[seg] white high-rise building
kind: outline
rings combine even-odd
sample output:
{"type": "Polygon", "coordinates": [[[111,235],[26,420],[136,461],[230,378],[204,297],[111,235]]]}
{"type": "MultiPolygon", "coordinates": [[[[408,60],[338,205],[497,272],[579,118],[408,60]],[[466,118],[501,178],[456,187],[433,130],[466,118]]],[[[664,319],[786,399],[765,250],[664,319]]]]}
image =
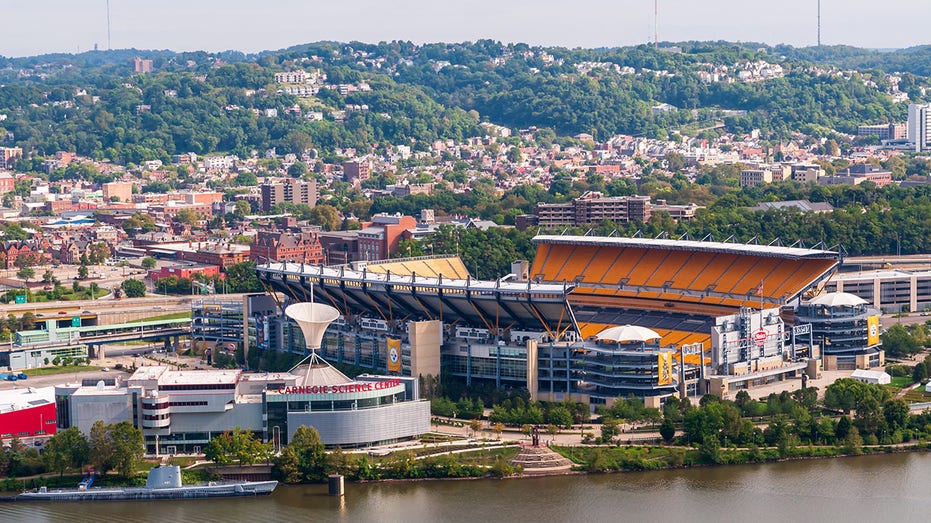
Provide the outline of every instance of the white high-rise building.
{"type": "Polygon", "coordinates": [[[908,110],[908,121],[907,136],[909,143],[914,145],[916,152],[931,150],[931,104],[910,104],[908,110]]]}

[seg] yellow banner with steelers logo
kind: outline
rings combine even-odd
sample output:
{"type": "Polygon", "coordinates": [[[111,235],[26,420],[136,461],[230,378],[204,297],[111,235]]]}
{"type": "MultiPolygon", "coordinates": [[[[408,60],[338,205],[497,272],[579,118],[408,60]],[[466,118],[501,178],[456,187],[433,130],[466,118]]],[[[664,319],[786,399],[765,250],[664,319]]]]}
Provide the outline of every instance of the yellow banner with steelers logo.
{"type": "Polygon", "coordinates": [[[389,372],[394,372],[401,373],[402,369],[401,362],[401,339],[387,338],[387,345],[388,351],[387,356],[387,368],[389,372]]]}
{"type": "Polygon", "coordinates": [[[868,346],[878,345],[880,337],[879,334],[879,315],[868,316],[868,346]]]}
{"type": "Polygon", "coordinates": [[[669,352],[666,352],[657,354],[658,362],[658,385],[669,385],[673,383],[673,368],[672,364],[673,360],[673,353],[669,352]]]}

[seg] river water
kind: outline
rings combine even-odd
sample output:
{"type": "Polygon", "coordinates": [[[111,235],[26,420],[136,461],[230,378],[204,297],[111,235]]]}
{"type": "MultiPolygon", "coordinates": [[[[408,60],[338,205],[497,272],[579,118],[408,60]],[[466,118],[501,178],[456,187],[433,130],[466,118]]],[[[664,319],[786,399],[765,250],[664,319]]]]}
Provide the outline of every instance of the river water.
{"type": "Polygon", "coordinates": [[[503,521],[562,522],[668,521],[693,522],[748,521],[753,523],[786,522],[880,521],[884,523],[927,520],[931,512],[931,454],[915,453],[795,462],[638,473],[500,480],[403,482],[347,484],[345,499],[328,497],[325,486],[280,486],[271,497],[149,502],[37,503],[0,503],[0,522],[91,522],[95,523],[190,522],[200,523],[357,521],[364,522],[458,522],[479,523],[503,521]]]}

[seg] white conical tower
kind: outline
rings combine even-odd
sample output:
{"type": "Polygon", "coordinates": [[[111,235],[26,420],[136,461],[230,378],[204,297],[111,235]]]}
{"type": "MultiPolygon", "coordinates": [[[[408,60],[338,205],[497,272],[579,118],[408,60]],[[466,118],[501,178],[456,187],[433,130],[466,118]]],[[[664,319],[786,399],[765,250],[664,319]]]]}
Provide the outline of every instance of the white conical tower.
{"type": "Polygon", "coordinates": [[[351,382],[352,381],[316,354],[316,350],[321,346],[322,339],[329,324],[339,318],[340,312],[333,307],[324,304],[309,302],[291,304],[285,310],[286,315],[297,323],[303,333],[306,348],[310,350],[310,355],[293,368],[291,372],[307,363],[301,386],[327,386],[351,382]]]}
{"type": "Polygon", "coordinates": [[[312,352],[319,348],[324,334],[329,324],[339,318],[340,314],[338,310],[328,305],[317,303],[305,302],[290,305],[285,309],[285,314],[299,325],[304,336],[306,347],[312,352]]]}

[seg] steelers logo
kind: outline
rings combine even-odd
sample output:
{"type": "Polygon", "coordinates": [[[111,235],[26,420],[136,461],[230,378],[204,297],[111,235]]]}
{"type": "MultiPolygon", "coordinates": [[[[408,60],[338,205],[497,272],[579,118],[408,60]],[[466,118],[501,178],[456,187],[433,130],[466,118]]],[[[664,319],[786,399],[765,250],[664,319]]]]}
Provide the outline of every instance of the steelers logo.
{"type": "Polygon", "coordinates": [[[392,363],[395,364],[399,361],[399,356],[400,358],[399,352],[397,348],[392,347],[389,351],[389,357],[392,363]]]}
{"type": "Polygon", "coordinates": [[[869,335],[875,337],[878,333],[878,326],[874,324],[869,326],[869,335]]]}

